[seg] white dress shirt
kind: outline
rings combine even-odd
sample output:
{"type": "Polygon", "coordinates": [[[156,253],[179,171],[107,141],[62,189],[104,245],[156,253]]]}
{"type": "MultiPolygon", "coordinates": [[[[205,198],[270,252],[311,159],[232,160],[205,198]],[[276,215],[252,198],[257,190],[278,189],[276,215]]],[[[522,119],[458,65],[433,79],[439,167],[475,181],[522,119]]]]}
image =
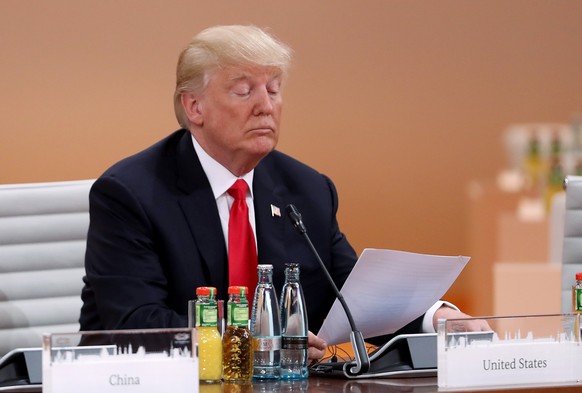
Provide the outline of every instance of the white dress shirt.
{"type": "Polygon", "coordinates": [[[228,226],[230,211],[234,198],[227,193],[228,189],[233,185],[236,180],[240,178],[246,181],[248,188],[246,199],[249,213],[249,217],[256,245],[256,235],[255,214],[253,200],[252,187],[254,174],[253,170],[241,177],[236,177],[223,166],[206,153],[193,136],[192,138],[193,144],[203,169],[208,179],[216,201],[220,218],[226,246],[228,252],[228,226]]]}

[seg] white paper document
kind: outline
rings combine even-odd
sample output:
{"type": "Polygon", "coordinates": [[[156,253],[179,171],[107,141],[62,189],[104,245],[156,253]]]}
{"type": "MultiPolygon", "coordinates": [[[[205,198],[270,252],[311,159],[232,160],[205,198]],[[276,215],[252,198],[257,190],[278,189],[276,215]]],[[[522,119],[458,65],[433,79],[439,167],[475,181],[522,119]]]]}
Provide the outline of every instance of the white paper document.
{"type": "MultiPolygon", "coordinates": [[[[351,312],[357,328],[366,338],[393,333],[426,312],[430,307],[444,295],[471,258],[463,256],[438,256],[390,250],[372,249],[365,249],[340,291],[351,312]]],[[[337,298],[317,335],[322,338],[330,345],[348,342],[351,329],[345,312],[337,298]]]]}

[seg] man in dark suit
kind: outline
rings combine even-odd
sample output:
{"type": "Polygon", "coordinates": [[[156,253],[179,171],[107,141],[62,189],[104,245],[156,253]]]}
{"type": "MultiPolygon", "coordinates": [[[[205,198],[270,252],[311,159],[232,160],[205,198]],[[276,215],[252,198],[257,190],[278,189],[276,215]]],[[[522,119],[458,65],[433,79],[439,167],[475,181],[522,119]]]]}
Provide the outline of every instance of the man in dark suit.
{"type": "MultiPolygon", "coordinates": [[[[83,304],[80,320],[82,330],[175,327],[187,326],[187,302],[194,298],[197,286],[216,286],[220,297],[225,298],[229,281],[228,244],[228,223],[232,197],[226,192],[235,180],[242,179],[250,186],[246,196],[259,262],[274,265],[273,284],[280,290],[284,280],[284,263],[297,261],[301,267],[301,279],[306,297],[310,331],[318,330],[334,299],[334,294],[320,267],[302,238],[294,229],[284,213],[286,204],[294,204],[302,213],[313,242],[339,288],[343,284],[357,260],[356,254],[339,228],[336,216],[338,205],[336,189],[329,178],[275,149],[278,138],[282,103],[281,90],[290,59],[290,49],[262,30],[251,26],[217,26],[200,32],[182,53],[178,62],[175,107],[177,117],[182,128],[151,147],[112,166],[95,183],[90,194],[90,224],[87,243],[85,284],[82,294],[83,304]]],[[[437,316],[464,316],[456,309],[438,304],[430,312],[409,324],[404,330],[417,332],[433,328],[437,316]]],[[[318,358],[324,355],[325,342],[310,333],[310,357],[318,358]]]]}

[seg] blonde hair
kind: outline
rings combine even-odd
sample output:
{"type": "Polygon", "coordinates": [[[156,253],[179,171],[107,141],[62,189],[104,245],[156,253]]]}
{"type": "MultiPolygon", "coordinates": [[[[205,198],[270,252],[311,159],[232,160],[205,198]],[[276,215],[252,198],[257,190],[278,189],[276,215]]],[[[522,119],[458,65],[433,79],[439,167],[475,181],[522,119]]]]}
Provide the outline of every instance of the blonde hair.
{"type": "Polygon", "coordinates": [[[182,128],[188,128],[188,120],[181,103],[181,96],[184,92],[193,91],[202,94],[214,70],[227,66],[246,65],[271,66],[278,68],[283,74],[287,73],[291,58],[291,49],[261,28],[254,26],[231,25],[229,26],[218,26],[207,28],[194,37],[189,44],[180,54],[176,72],[176,86],[174,96],[175,115],[182,128]]]}

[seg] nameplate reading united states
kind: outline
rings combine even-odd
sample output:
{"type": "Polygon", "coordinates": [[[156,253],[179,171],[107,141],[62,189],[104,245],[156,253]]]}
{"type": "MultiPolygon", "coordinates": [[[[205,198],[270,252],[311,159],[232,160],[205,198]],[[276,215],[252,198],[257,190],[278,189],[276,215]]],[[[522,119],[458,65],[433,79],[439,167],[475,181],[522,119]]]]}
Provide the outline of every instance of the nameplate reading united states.
{"type": "Polygon", "coordinates": [[[490,332],[454,332],[455,321],[439,321],[438,344],[438,386],[450,388],[494,386],[499,385],[560,384],[574,384],[582,379],[582,352],[577,316],[571,314],[557,315],[491,318],[486,320],[492,328],[490,332]]]}

